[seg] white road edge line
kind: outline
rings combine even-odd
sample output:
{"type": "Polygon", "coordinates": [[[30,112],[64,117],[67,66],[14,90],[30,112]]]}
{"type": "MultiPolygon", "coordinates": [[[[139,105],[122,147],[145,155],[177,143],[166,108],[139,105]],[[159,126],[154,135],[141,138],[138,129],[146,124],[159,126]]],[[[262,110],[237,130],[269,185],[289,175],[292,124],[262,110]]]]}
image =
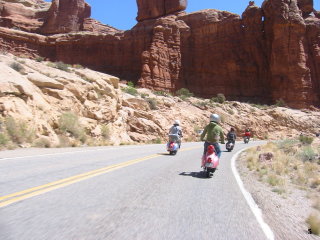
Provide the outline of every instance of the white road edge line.
{"type": "Polygon", "coordinates": [[[249,148],[249,147],[239,151],[232,157],[231,162],[231,166],[233,174],[239,186],[239,187],[247,202],[247,203],[255,216],[262,229],[266,236],[268,240],[274,240],[274,234],[268,224],[264,222],[262,215],[262,211],[261,210],[256,203],[249,192],[244,188],[244,185],[236,168],[235,163],[236,160],[240,154],[244,151],[249,148]]]}

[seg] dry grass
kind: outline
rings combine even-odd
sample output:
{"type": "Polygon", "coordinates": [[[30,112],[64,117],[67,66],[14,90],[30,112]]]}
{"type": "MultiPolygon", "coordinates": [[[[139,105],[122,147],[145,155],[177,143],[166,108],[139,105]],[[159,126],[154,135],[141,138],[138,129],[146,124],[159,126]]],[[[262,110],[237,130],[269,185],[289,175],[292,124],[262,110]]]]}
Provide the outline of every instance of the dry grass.
{"type": "Polygon", "coordinates": [[[289,183],[297,185],[300,188],[320,190],[320,177],[319,179],[320,166],[317,159],[319,152],[319,145],[315,144],[306,146],[298,141],[300,140],[287,140],[276,143],[270,142],[263,146],[259,152],[256,148],[249,149],[246,153],[246,157],[247,166],[250,171],[255,171],[261,181],[268,183],[271,186],[284,186],[289,183]],[[273,157],[271,161],[259,161],[259,155],[264,153],[272,153],[273,157]]]}

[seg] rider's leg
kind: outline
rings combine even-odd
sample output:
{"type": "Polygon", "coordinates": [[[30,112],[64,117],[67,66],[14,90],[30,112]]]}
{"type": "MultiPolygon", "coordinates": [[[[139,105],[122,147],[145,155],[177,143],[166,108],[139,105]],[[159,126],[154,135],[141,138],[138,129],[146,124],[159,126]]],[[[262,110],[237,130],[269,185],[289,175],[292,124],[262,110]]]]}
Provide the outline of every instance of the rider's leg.
{"type": "Polygon", "coordinates": [[[219,144],[220,143],[214,143],[213,145],[215,149],[217,155],[220,159],[221,154],[221,150],[219,144]]]}

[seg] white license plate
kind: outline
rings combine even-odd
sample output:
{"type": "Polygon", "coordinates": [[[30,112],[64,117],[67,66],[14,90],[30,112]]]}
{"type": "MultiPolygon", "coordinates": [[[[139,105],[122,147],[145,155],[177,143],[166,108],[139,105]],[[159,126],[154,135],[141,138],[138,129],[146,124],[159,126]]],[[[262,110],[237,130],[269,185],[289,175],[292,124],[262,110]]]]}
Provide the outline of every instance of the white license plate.
{"type": "Polygon", "coordinates": [[[206,163],[206,165],[204,166],[209,167],[213,167],[213,163],[206,163]]]}

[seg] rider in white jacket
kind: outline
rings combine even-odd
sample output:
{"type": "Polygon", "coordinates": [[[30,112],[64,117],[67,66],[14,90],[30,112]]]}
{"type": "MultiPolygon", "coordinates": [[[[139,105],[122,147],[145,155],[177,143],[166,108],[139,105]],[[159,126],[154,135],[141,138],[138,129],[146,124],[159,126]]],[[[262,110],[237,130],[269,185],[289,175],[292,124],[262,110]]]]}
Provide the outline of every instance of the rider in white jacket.
{"type": "Polygon", "coordinates": [[[170,128],[169,133],[169,141],[176,141],[179,145],[179,149],[181,146],[181,140],[182,134],[182,130],[180,126],[180,122],[179,120],[175,120],[173,126],[170,128]]]}

